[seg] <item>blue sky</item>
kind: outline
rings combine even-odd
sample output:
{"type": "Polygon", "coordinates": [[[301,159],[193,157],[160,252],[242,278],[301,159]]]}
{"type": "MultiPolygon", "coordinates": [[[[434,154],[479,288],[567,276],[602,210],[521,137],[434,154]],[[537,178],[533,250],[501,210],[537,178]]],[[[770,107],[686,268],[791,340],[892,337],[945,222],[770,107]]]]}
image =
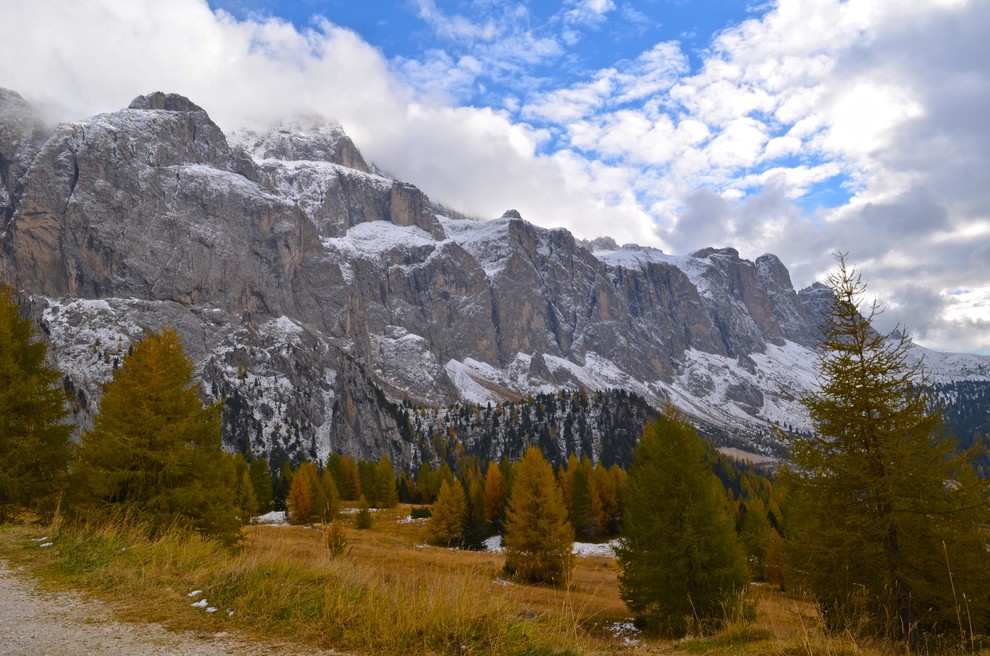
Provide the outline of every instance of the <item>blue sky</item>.
{"type": "Polygon", "coordinates": [[[923,344],[949,351],[990,352],[990,137],[985,110],[990,104],[990,6],[985,0],[726,0],[563,0],[552,2],[493,0],[299,0],[87,0],[6,0],[4,9],[6,48],[23,56],[0,59],[0,85],[15,89],[57,119],[76,119],[126,106],[133,96],[158,89],[183,93],[205,108],[224,129],[261,128],[294,114],[315,114],[340,121],[367,158],[393,176],[417,185],[436,200],[482,219],[512,208],[537,225],[566,228],[582,239],[606,235],[682,255],[707,246],[733,246],[750,260],[768,251],[780,256],[798,287],[824,278],[836,252],[847,252],[886,307],[883,328],[901,323],[923,344]]]}

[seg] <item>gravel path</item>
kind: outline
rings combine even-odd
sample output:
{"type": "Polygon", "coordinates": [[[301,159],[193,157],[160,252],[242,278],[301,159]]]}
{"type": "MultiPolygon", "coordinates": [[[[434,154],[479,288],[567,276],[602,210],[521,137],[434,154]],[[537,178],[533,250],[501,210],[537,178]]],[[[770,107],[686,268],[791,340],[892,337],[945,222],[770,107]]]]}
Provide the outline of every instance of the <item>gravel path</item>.
{"type": "Polygon", "coordinates": [[[157,624],[126,624],[113,620],[107,605],[72,592],[52,592],[41,590],[29,579],[12,570],[0,560],[0,656],[257,656],[276,654],[281,656],[326,655],[340,653],[320,650],[293,651],[280,644],[247,643],[228,634],[172,632],[157,624]]]}

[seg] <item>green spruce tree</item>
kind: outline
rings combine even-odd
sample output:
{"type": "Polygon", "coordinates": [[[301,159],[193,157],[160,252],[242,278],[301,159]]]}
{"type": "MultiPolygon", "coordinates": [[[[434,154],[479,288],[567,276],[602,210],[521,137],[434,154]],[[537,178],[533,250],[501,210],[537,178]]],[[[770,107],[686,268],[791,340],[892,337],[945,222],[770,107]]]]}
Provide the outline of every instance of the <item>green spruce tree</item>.
{"type": "Polygon", "coordinates": [[[743,590],[747,581],[744,556],[736,538],[734,517],[729,512],[725,489],[710,469],[704,444],[695,430],[671,408],[646,427],[634,454],[628,478],[621,537],[616,552],[620,569],[619,582],[621,595],[641,626],[650,632],[676,637],[683,636],[690,630],[707,630],[718,627],[729,601],[743,590]]]}
{"type": "Polygon", "coordinates": [[[907,642],[912,647],[921,646],[926,634],[938,632],[954,635],[990,633],[990,569],[987,565],[988,528],[990,524],[990,486],[976,477],[971,461],[973,453],[956,453],[954,441],[943,434],[940,415],[934,408],[922,372],[911,358],[909,339],[901,333],[879,334],[872,325],[878,309],[875,303],[861,312],[865,284],[840,256],[836,273],[829,278],[834,301],[821,327],[820,388],[805,400],[816,429],[810,435],[789,435],[792,466],[785,475],[794,508],[789,524],[793,572],[817,598],[828,625],[837,629],[856,628],[907,642]]]}
{"type": "Polygon", "coordinates": [[[0,286],[0,523],[25,510],[47,514],[53,510],[57,499],[64,488],[70,451],[69,438],[71,432],[66,405],[66,397],[57,371],[46,363],[47,344],[36,336],[30,321],[21,318],[12,290],[0,286]]]}

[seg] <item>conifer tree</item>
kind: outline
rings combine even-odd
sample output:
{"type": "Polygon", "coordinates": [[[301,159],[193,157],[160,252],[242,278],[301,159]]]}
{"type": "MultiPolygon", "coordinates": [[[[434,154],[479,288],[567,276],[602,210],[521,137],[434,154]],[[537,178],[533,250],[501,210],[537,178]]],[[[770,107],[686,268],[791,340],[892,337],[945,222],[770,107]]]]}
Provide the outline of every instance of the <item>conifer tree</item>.
{"type": "Polygon", "coordinates": [[[618,489],[617,476],[608,470],[599,462],[592,471],[591,484],[591,515],[592,537],[599,538],[603,536],[616,534],[618,530],[618,524],[621,514],[620,494],[618,489]]]}
{"type": "Polygon", "coordinates": [[[370,529],[373,524],[373,520],[370,508],[367,498],[362,494],[359,500],[358,512],[356,515],[355,524],[356,528],[363,530],[370,529]]]}
{"type": "Polygon", "coordinates": [[[325,523],[333,520],[338,514],[340,510],[341,500],[334,478],[328,470],[324,469],[319,478],[321,487],[325,501],[325,505],[319,509],[320,515],[320,520],[325,523]]]}
{"type": "Polygon", "coordinates": [[[713,629],[723,617],[727,601],[742,590],[746,582],[745,561],[735,535],[735,522],[728,509],[725,488],[709,468],[704,444],[695,430],[672,409],[646,427],[634,453],[623,512],[623,529],[616,553],[621,572],[619,576],[620,593],[644,630],[676,637],[682,636],[690,629],[713,629]]]}
{"type": "Polygon", "coordinates": [[[323,535],[324,543],[328,551],[330,558],[335,560],[344,556],[347,545],[345,532],[341,523],[338,519],[333,519],[325,529],[323,535]]]}
{"type": "Polygon", "coordinates": [[[464,525],[465,515],[467,504],[463,487],[457,482],[450,484],[445,480],[441,484],[440,491],[432,507],[431,516],[427,524],[428,542],[435,545],[449,547],[459,543],[464,525]]]}
{"type": "Polygon", "coordinates": [[[356,467],[360,484],[361,493],[372,507],[380,507],[379,489],[377,483],[377,476],[378,468],[375,462],[361,460],[356,462],[356,467]]]}
{"type": "Polygon", "coordinates": [[[377,507],[384,508],[394,508],[398,503],[398,494],[397,483],[394,469],[387,455],[382,455],[376,468],[374,479],[376,491],[375,496],[377,507]]]}
{"type": "Polygon", "coordinates": [[[69,438],[71,432],[65,403],[66,398],[56,370],[46,364],[47,344],[37,339],[30,321],[22,318],[12,291],[6,287],[0,287],[0,523],[23,509],[46,512],[51,511],[59,494],[64,488],[70,451],[69,438]]]}
{"type": "Polygon", "coordinates": [[[258,514],[259,505],[255,494],[249,466],[242,454],[238,453],[233,456],[235,479],[237,483],[235,498],[235,503],[239,511],[242,521],[247,521],[258,514]]]}
{"type": "Polygon", "coordinates": [[[519,463],[514,478],[506,516],[504,541],[506,573],[525,581],[564,584],[575,567],[572,553],[574,533],[567,519],[567,512],[553,469],[536,447],[530,446],[519,463]]]}
{"type": "Polygon", "coordinates": [[[398,499],[400,503],[412,503],[418,498],[414,482],[404,470],[400,470],[398,481],[398,499]]]}
{"type": "Polygon", "coordinates": [[[768,517],[768,512],[764,503],[753,493],[740,504],[741,518],[739,522],[738,531],[740,542],[744,549],[752,575],[758,579],[764,579],[766,574],[767,556],[771,542],[773,530],[768,517]]]}
{"type": "Polygon", "coordinates": [[[579,459],[572,453],[567,460],[566,469],[561,471],[560,479],[561,489],[568,511],[568,518],[577,536],[590,539],[594,537],[594,530],[592,512],[593,503],[591,486],[592,464],[586,455],[579,459]]]}
{"type": "Polygon", "coordinates": [[[990,632],[990,569],[987,565],[987,532],[990,525],[990,487],[976,477],[971,461],[973,453],[957,453],[953,439],[943,436],[940,413],[934,411],[922,370],[910,361],[910,340],[903,333],[879,334],[872,325],[879,308],[875,303],[860,311],[865,285],[840,255],[837,272],[828,279],[834,300],[822,325],[818,391],[805,400],[816,430],[810,435],[789,435],[793,467],[785,474],[794,510],[789,522],[794,572],[817,597],[828,625],[837,628],[857,627],[920,647],[926,632],[947,632],[952,635],[990,632]]]}
{"type": "Polygon", "coordinates": [[[313,487],[307,479],[304,472],[303,476],[297,474],[293,478],[289,492],[286,499],[287,511],[287,520],[292,524],[305,524],[311,521],[314,511],[313,487]]]}
{"type": "Polygon", "coordinates": [[[293,471],[290,461],[284,461],[278,471],[278,475],[273,477],[273,505],[275,509],[282,510],[287,510],[286,500],[291,488],[293,471]]]}
{"type": "Polygon", "coordinates": [[[485,515],[490,527],[491,534],[501,533],[503,523],[506,495],[504,478],[500,468],[495,462],[491,462],[488,467],[484,485],[484,497],[485,515]]]}
{"type": "Polygon", "coordinates": [[[182,523],[232,544],[241,537],[235,499],[234,467],[221,449],[220,414],[218,405],[204,406],[193,378],[193,363],[184,355],[179,335],[169,327],[147,335],[135,345],[106,387],[93,427],[83,435],[79,448],[75,483],[81,502],[88,507],[110,506],[139,516],[155,530],[182,523]]]}
{"type": "Polygon", "coordinates": [[[343,456],[333,452],[328,458],[327,468],[331,473],[340,496],[344,500],[358,500],[361,495],[360,481],[355,462],[350,456],[343,456]]]}
{"type": "Polygon", "coordinates": [[[274,498],[273,483],[270,469],[268,464],[264,458],[256,457],[251,457],[249,467],[249,472],[255,495],[258,505],[258,510],[259,514],[265,514],[272,511],[274,498]]]}
{"type": "Polygon", "coordinates": [[[481,550],[485,548],[484,542],[488,535],[488,524],[485,512],[485,501],[483,484],[479,477],[480,475],[472,473],[464,482],[464,486],[466,486],[464,519],[460,542],[463,548],[471,550],[481,550]]]}
{"type": "Polygon", "coordinates": [[[434,503],[438,491],[438,487],[435,489],[434,483],[436,476],[429,462],[424,461],[417,472],[415,481],[418,501],[425,503],[434,503]]]}

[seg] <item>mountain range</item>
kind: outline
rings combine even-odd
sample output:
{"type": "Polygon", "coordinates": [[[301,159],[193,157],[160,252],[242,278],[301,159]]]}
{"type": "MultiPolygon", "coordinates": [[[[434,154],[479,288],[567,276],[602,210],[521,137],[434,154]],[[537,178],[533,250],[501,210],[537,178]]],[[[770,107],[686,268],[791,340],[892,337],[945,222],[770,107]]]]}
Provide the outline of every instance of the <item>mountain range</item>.
{"type": "MultiPolygon", "coordinates": [[[[202,108],[180,95],[157,92],[136,98],[128,108],[49,128],[18,93],[0,89],[0,279],[14,287],[50,343],[53,361],[64,373],[77,424],[89,426],[103,387],[131,345],[147,330],[170,324],[180,332],[209,401],[225,400],[225,444],[272,458],[325,457],[332,450],[368,459],[383,455],[408,468],[436,453],[423,445],[467,407],[505,410],[543,398],[593,391],[592,406],[618,389],[654,409],[672,402],[719,443],[757,454],[780,455],[779,429],[802,432],[811,428],[800,398],[815,386],[816,326],[830,293],[821,283],[795,291],[784,263],[769,253],[749,262],[731,248],[705,248],[681,257],[603,237],[588,243],[563,230],[537,227],[513,210],[486,221],[464,216],[369,164],[339,124],[316,117],[295,117],[265,131],[224,133],[202,108]]],[[[967,383],[981,399],[990,387],[990,357],[913,349],[935,384],[967,383]]],[[[574,442],[597,460],[612,438],[606,421],[592,439],[574,442]]],[[[495,430],[482,446],[489,458],[509,453],[508,442],[495,430]]],[[[566,452],[564,403],[559,426],[545,437],[566,452]]]]}

